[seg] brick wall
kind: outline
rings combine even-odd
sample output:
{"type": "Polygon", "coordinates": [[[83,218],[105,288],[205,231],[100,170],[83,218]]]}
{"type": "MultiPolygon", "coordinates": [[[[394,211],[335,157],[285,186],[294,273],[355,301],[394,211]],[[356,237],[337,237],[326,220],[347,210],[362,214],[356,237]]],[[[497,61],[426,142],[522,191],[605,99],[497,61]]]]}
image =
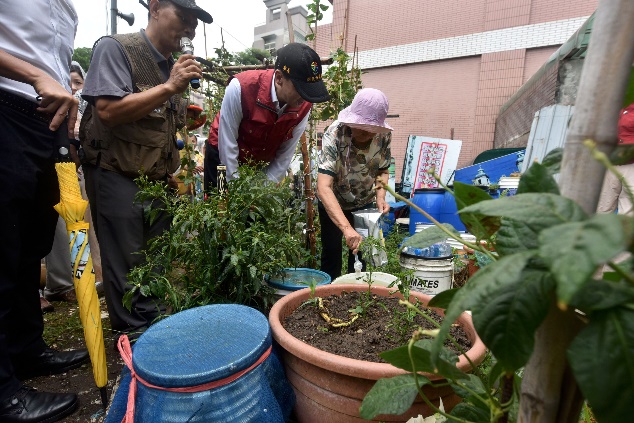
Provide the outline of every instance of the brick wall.
{"type": "Polygon", "coordinates": [[[549,47],[530,49],[526,51],[525,61],[524,66],[524,70],[523,83],[527,82],[534,73],[545,64],[552,55],[552,54],[558,50],[558,45],[549,47]]]}
{"type": "Polygon", "coordinates": [[[474,157],[481,152],[493,147],[496,120],[500,107],[521,87],[523,80],[525,50],[510,51],[487,54],[481,56],[481,62],[474,134],[470,150],[464,152],[470,157],[474,157]]]}
{"type": "Polygon", "coordinates": [[[555,1],[549,0],[531,0],[531,10],[530,23],[532,24],[581,16],[590,16],[596,9],[598,4],[598,0],[559,0],[555,1]]]}
{"type": "MultiPolygon", "coordinates": [[[[457,60],[433,62],[404,66],[394,69],[390,68],[374,69],[363,75],[364,86],[380,89],[387,95],[390,103],[389,115],[398,114],[399,118],[391,118],[387,121],[394,129],[392,141],[392,154],[396,161],[396,176],[399,181],[409,135],[419,135],[442,138],[450,138],[451,129],[454,128],[454,139],[463,140],[462,152],[470,149],[470,142],[473,138],[474,120],[477,98],[480,61],[478,57],[457,60]]],[[[460,166],[467,165],[469,154],[460,154],[460,166]]]]}
{"type": "Polygon", "coordinates": [[[527,145],[528,137],[535,112],[543,107],[554,104],[558,85],[558,80],[559,62],[552,62],[552,64],[543,70],[539,77],[529,86],[522,87],[522,92],[518,94],[518,99],[514,102],[505,110],[501,111],[497,119],[495,130],[495,148],[518,147],[524,147],[527,145]]]}
{"type": "Polygon", "coordinates": [[[333,22],[319,31],[317,51],[326,56],[344,40],[344,49],[352,54],[355,37],[362,69],[367,72],[362,77],[364,86],[384,90],[391,102],[390,114],[399,114],[400,118],[389,121],[394,128],[393,155],[396,159],[399,180],[408,135],[416,135],[449,138],[451,129],[455,129],[454,138],[464,141],[458,167],[469,164],[479,152],[491,148],[505,146],[518,142],[516,134],[522,134],[530,129],[535,106],[552,104],[557,76],[557,69],[545,75],[524,100],[505,112],[504,123],[497,129],[495,124],[500,108],[543,64],[550,56],[581,24],[596,8],[598,0],[474,0],[466,2],[462,0],[334,0],[333,22]]]}
{"type": "Polygon", "coordinates": [[[354,35],[358,35],[358,45],[360,50],[364,50],[469,34],[483,31],[486,8],[486,0],[388,0],[335,0],[335,6],[343,2],[342,11],[344,11],[346,2],[349,2],[349,24],[347,28],[347,51],[351,51],[354,35]]]}
{"type": "Polygon", "coordinates": [[[485,25],[484,30],[494,30],[498,29],[525,25],[529,24],[530,18],[531,0],[486,0],[486,6],[485,25]]]}

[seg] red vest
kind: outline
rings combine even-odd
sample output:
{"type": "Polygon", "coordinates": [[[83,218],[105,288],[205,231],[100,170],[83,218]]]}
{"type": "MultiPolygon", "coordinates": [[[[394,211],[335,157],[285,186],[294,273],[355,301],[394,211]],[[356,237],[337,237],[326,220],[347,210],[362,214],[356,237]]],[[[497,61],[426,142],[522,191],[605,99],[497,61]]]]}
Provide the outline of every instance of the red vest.
{"type": "MultiPolygon", "coordinates": [[[[292,138],[293,129],[300,123],[310,110],[312,104],[306,101],[298,108],[291,109],[287,107],[280,117],[278,118],[275,106],[271,98],[271,92],[274,70],[255,70],[240,73],[234,76],[240,82],[241,90],[241,101],[243,117],[238,130],[239,162],[244,164],[247,159],[269,163],[275,158],[278,148],[286,141],[292,138]]],[[[210,128],[208,143],[218,150],[218,130],[220,113],[217,114],[210,128]]]]}

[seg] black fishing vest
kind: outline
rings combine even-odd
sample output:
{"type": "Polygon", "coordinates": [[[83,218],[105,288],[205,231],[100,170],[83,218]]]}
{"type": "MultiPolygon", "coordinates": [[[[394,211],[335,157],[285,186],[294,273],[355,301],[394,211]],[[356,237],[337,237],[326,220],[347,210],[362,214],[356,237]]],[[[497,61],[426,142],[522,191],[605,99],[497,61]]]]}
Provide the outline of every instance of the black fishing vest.
{"type": "MultiPolygon", "coordinates": [[[[175,94],[168,101],[139,120],[109,128],[102,124],[92,104],[87,107],[80,124],[80,140],[83,151],[82,162],[89,163],[134,178],[142,174],[153,180],[163,179],[177,169],[180,161],[176,143],[176,129],[183,126],[185,122],[185,103],[180,94],[175,94]]],[[[149,46],[140,33],[111,35],[111,37],[121,44],[132,73],[133,88],[135,93],[142,92],[163,83],[163,77],[149,46]]]]}

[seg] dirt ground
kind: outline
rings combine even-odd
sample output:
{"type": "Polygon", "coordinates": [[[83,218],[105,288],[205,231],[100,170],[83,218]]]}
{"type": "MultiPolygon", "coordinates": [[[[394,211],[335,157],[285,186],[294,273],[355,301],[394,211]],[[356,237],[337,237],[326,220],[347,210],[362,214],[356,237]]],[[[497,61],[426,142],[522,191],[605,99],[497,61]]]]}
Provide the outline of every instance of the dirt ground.
{"type": "MultiPolygon", "coordinates": [[[[102,404],[99,390],[96,388],[90,364],[86,364],[81,367],[62,374],[32,379],[25,381],[26,384],[32,386],[41,391],[58,392],[70,392],[78,394],[80,401],[79,409],[70,416],[60,421],[65,423],[76,422],[86,423],[91,422],[99,423],[103,421],[105,414],[102,404]]],[[[45,325],[44,338],[50,347],[59,350],[67,350],[85,347],[82,327],[80,323],[77,303],[54,302],[55,311],[44,314],[45,325]]],[[[111,331],[104,300],[101,299],[102,318],[104,329],[104,336],[108,373],[108,383],[107,387],[109,398],[112,399],[113,388],[123,367],[123,363],[118,353],[113,350],[114,337],[111,331]]]]}
{"type": "MultiPolygon", "coordinates": [[[[295,310],[283,323],[284,328],[297,338],[319,349],[335,354],[355,359],[376,362],[384,362],[379,353],[402,346],[408,341],[415,327],[419,325],[426,329],[435,329],[431,323],[418,315],[409,325],[405,315],[406,308],[398,303],[398,299],[373,296],[373,304],[367,308],[364,316],[357,319],[348,326],[337,328],[329,327],[319,313],[318,307],[314,305],[306,305],[295,310]]],[[[322,302],[330,318],[338,318],[345,322],[351,319],[349,311],[356,308],[360,303],[360,292],[349,292],[344,295],[325,297],[322,302]]],[[[455,326],[449,332],[465,352],[471,348],[471,344],[462,328],[455,326]]],[[[442,317],[430,310],[429,316],[438,322],[442,321],[442,317]]],[[[461,355],[450,342],[446,341],[444,345],[461,355]]]]}

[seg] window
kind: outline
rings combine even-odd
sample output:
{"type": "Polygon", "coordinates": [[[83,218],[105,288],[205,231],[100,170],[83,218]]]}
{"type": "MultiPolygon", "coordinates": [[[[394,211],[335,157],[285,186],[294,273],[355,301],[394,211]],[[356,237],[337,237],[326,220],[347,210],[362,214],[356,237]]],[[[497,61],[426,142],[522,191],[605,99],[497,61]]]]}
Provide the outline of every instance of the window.
{"type": "Polygon", "coordinates": [[[278,7],[278,8],[271,9],[271,20],[276,20],[280,19],[281,8],[278,7]]]}
{"type": "Polygon", "coordinates": [[[276,50],[276,44],[274,40],[273,41],[269,41],[265,40],[264,46],[264,50],[268,51],[272,56],[275,56],[276,50]]]}

